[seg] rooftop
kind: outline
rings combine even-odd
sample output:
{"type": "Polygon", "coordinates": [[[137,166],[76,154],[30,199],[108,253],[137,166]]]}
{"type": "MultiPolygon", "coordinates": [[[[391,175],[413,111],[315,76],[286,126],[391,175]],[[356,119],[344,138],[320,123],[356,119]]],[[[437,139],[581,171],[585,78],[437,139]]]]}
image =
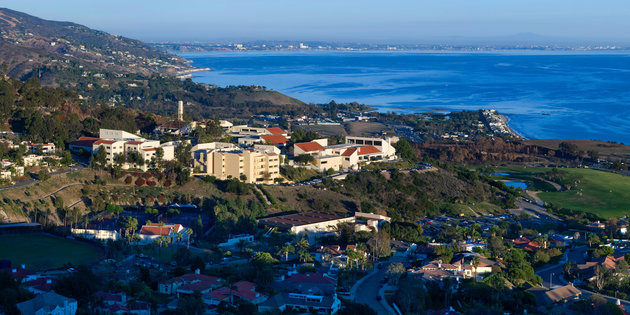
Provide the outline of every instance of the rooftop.
{"type": "Polygon", "coordinates": [[[259,219],[259,223],[282,228],[290,228],[295,226],[299,226],[312,224],[341,219],[346,218],[346,217],[333,213],[320,212],[316,211],[310,211],[312,212],[299,213],[259,219]]]}

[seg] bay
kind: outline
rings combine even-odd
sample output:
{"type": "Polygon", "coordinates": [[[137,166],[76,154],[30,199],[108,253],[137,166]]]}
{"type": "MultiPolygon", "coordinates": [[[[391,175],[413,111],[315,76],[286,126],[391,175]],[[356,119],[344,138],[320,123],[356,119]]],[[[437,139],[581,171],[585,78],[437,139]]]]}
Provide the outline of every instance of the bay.
{"type": "Polygon", "coordinates": [[[193,81],[223,86],[234,85],[258,85],[279,91],[308,103],[347,102],[357,102],[372,106],[383,112],[409,113],[414,112],[495,109],[508,116],[510,126],[523,136],[530,138],[571,138],[603,140],[630,143],[630,51],[585,52],[539,52],[525,51],[503,52],[383,52],[291,51],[287,52],[213,52],[180,54],[197,67],[210,67],[212,71],[196,73],[193,81]]]}

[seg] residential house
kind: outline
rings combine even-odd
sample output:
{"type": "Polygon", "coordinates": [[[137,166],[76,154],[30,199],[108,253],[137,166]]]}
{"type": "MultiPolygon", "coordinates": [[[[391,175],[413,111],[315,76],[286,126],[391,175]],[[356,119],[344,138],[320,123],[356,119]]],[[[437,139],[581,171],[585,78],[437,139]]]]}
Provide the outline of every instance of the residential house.
{"type": "Polygon", "coordinates": [[[158,285],[158,292],[162,294],[179,294],[191,294],[197,291],[203,294],[207,293],[214,289],[221,287],[221,279],[216,277],[200,274],[198,270],[195,273],[187,274],[164,281],[160,282],[158,285]]]}
{"type": "Polygon", "coordinates": [[[555,289],[549,290],[540,287],[536,287],[526,290],[536,296],[537,304],[542,305],[547,305],[557,303],[565,303],[572,300],[579,300],[582,293],[579,289],[573,286],[573,284],[569,284],[555,289]]]}
{"type": "Polygon", "coordinates": [[[622,253],[618,255],[611,255],[590,261],[585,262],[587,263],[577,265],[577,271],[579,280],[590,282],[596,280],[596,269],[601,266],[602,266],[614,273],[617,267],[618,262],[625,259],[625,257],[622,253]]]}
{"type": "Polygon", "coordinates": [[[256,305],[265,301],[268,297],[256,291],[256,286],[254,283],[247,281],[239,281],[230,286],[225,286],[207,293],[203,295],[204,302],[209,305],[219,305],[222,301],[233,305],[235,301],[239,299],[256,305]]]}
{"type": "Polygon", "coordinates": [[[139,244],[147,244],[151,243],[162,236],[167,237],[174,243],[177,239],[177,234],[182,234],[182,239],[187,239],[186,230],[181,224],[170,224],[156,223],[152,223],[147,225],[142,225],[139,234],[140,239],[139,244]]]}
{"type": "Polygon", "coordinates": [[[473,253],[460,253],[455,255],[451,263],[453,265],[459,268],[464,271],[464,277],[469,278],[474,277],[476,273],[477,276],[492,272],[494,266],[500,266],[497,262],[491,260],[479,254],[473,253]],[[475,269],[474,262],[474,257],[479,257],[479,263],[475,269]]]}
{"type": "Polygon", "coordinates": [[[55,315],[74,315],[77,310],[77,300],[62,296],[52,291],[35,296],[33,299],[19,303],[16,305],[21,314],[28,315],[54,314],[55,315]]]}
{"type": "Polygon", "coordinates": [[[341,303],[337,296],[336,289],[337,280],[323,273],[298,273],[282,281],[272,285],[273,288],[280,292],[258,305],[258,310],[261,312],[277,310],[283,311],[306,312],[321,314],[334,314],[340,310],[341,303]]]}
{"type": "Polygon", "coordinates": [[[218,246],[221,248],[226,249],[234,249],[238,247],[241,242],[245,244],[251,244],[254,240],[254,236],[249,234],[241,234],[237,235],[231,235],[229,236],[227,241],[219,244],[218,246]]]}

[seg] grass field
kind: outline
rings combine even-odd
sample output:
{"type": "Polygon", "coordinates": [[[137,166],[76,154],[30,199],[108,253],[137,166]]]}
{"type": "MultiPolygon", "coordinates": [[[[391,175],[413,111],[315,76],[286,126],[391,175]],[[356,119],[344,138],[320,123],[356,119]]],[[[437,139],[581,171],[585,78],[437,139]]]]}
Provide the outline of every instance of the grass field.
{"type": "Polygon", "coordinates": [[[59,268],[70,261],[73,265],[88,264],[99,261],[103,256],[102,252],[96,247],[80,242],[43,234],[25,234],[21,235],[0,235],[0,259],[7,259],[11,260],[13,266],[17,266],[25,264],[27,269],[39,271],[59,268]]]}
{"type": "MultiPolygon", "coordinates": [[[[557,192],[547,191],[539,193],[538,196],[544,201],[559,207],[593,213],[603,218],[616,217],[620,217],[626,215],[630,215],[630,177],[609,172],[588,169],[572,168],[560,169],[572,176],[577,176],[579,179],[576,185],[568,190],[557,192]]],[[[528,175],[532,176],[546,172],[550,170],[549,168],[499,167],[496,172],[508,172],[515,175],[518,178],[524,178],[528,175]]]]}

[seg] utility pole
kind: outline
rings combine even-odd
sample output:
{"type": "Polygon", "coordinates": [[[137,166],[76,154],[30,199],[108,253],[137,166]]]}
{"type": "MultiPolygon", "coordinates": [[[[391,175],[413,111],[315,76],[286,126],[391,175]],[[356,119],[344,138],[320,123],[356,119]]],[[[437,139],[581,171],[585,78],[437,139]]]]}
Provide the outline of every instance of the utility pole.
{"type": "Polygon", "coordinates": [[[552,286],[552,278],[554,274],[552,272],[550,275],[550,279],[549,290],[551,290],[552,286]]]}

